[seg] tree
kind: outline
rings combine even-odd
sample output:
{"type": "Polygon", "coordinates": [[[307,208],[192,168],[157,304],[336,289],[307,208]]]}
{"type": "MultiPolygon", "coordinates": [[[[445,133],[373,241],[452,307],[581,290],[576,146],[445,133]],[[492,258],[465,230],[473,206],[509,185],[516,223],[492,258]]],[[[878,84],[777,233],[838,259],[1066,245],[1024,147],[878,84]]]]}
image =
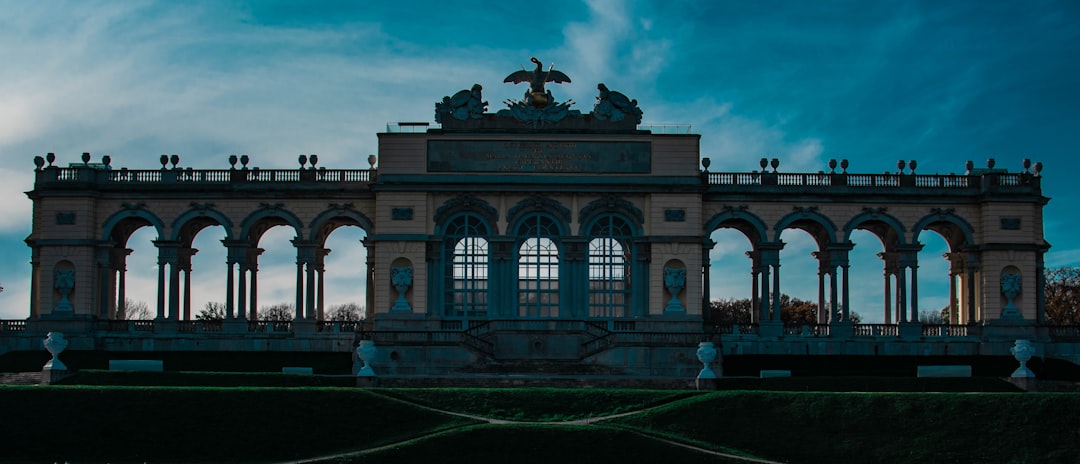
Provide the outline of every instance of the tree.
{"type": "Polygon", "coordinates": [[[1045,306],[1047,322],[1052,325],[1080,325],[1080,267],[1061,267],[1059,268],[1045,270],[1045,306]]]}
{"type": "Polygon", "coordinates": [[[749,324],[751,321],[751,300],[747,299],[718,299],[710,302],[709,310],[712,323],[718,325],[743,324],[749,324]]]}
{"type": "Polygon", "coordinates": [[[946,307],[940,311],[926,310],[921,310],[919,313],[919,322],[928,325],[939,325],[946,324],[948,319],[948,307],[946,307]]]}
{"type": "Polygon", "coordinates": [[[290,303],[280,303],[269,306],[263,306],[258,315],[259,319],[265,321],[289,321],[293,320],[295,313],[294,304],[290,303]]]}
{"type": "Polygon", "coordinates": [[[225,306],[223,303],[215,302],[207,302],[204,309],[196,316],[196,320],[207,321],[217,321],[225,319],[225,306]]]}
{"type": "MultiPolygon", "coordinates": [[[[715,325],[740,324],[749,324],[751,320],[752,303],[750,299],[720,299],[711,301],[709,309],[711,320],[715,325]]],[[[817,304],[806,301],[782,293],[780,297],[781,319],[785,324],[815,324],[817,320],[817,304]]]]}
{"type": "Polygon", "coordinates": [[[139,300],[134,300],[130,298],[125,298],[122,303],[117,307],[116,316],[116,320],[148,320],[153,318],[152,314],[146,302],[139,300]]]}
{"type": "Polygon", "coordinates": [[[331,321],[359,321],[363,319],[363,308],[356,303],[345,303],[343,304],[331,306],[326,314],[326,320],[331,321]]]}

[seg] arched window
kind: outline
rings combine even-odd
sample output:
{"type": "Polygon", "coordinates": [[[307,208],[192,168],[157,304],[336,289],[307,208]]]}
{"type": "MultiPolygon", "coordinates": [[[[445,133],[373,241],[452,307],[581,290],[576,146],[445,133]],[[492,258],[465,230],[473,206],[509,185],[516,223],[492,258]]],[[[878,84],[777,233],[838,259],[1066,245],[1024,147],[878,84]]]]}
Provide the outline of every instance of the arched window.
{"type": "Polygon", "coordinates": [[[589,230],[590,241],[588,250],[589,312],[590,317],[618,318],[631,316],[630,301],[631,229],[627,223],[619,217],[609,215],[599,219],[589,230]]]}
{"type": "Polygon", "coordinates": [[[488,305],[489,243],[486,237],[488,227],[478,218],[471,215],[463,215],[452,220],[445,230],[445,236],[449,258],[447,262],[450,268],[447,273],[446,296],[446,315],[453,317],[483,317],[487,315],[488,305]]]}
{"type": "Polygon", "coordinates": [[[558,237],[558,229],[550,218],[537,214],[523,221],[517,231],[518,238],[524,238],[518,249],[518,316],[523,317],[559,317],[559,247],[550,237],[558,237]]]}

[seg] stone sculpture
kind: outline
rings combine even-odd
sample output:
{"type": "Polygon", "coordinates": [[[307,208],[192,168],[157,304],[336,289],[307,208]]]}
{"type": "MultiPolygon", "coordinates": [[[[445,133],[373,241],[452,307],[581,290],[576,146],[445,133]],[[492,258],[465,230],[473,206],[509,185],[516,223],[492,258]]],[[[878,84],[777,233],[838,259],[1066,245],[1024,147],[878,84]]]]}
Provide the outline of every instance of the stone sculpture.
{"type": "Polygon", "coordinates": [[[72,312],[74,309],[68,297],[74,287],[75,281],[75,270],[56,270],[54,273],[54,288],[60,293],[60,299],[53,312],[72,312]]]}
{"type": "Polygon", "coordinates": [[[1029,361],[1034,354],[1034,348],[1029,340],[1023,339],[1019,339],[1014,342],[1014,346],[1010,350],[1014,357],[1021,365],[1010,375],[1014,378],[1035,378],[1034,373],[1025,364],[1029,361]]]}
{"type": "Polygon", "coordinates": [[[619,92],[609,90],[604,83],[598,85],[599,94],[597,97],[597,102],[594,107],[593,116],[599,120],[609,120],[615,122],[621,121],[628,118],[632,120],[634,124],[640,124],[643,113],[637,106],[637,100],[631,100],[625,95],[619,92]]]}
{"type": "Polygon", "coordinates": [[[399,296],[392,307],[392,310],[411,311],[412,309],[405,297],[406,292],[411,286],[413,282],[413,271],[411,267],[393,267],[391,270],[391,278],[392,284],[399,294],[399,296]]]}
{"type": "Polygon", "coordinates": [[[66,349],[68,343],[62,332],[49,332],[46,339],[43,340],[43,346],[53,357],[43,366],[43,370],[48,370],[63,371],[68,370],[66,366],[58,357],[60,353],[66,349]]]}
{"type": "Polygon", "coordinates": [[[686,310],[678,299],[678,294],[685,288],[686,272],[686,268],[665,268],[664,269],[664,285],[672,296],[664,311],[671,312],[673,311],[677,312],[686,310]]]}
{"type": "Polygon", "coordinates": [[[703,363],[703,368],[699,373],[697,377],[699,379],[713,379],[717,378],[716,373],[710,368],[710,364],[716,359],[718,352],[713,343],[711,342],[700,342],[699,347],[696,353],[699,361],[703,363]]]}
{"type": "Polygon", "coordinates": [[[358,370],[356,375],[359,377],[373,377],[376,375],[374,371],[371,367],[371,361],[376,356],[377,349],[373,340],[361,340],[355,351],[358,358],[363,361],[363,366],[358,370]]]}

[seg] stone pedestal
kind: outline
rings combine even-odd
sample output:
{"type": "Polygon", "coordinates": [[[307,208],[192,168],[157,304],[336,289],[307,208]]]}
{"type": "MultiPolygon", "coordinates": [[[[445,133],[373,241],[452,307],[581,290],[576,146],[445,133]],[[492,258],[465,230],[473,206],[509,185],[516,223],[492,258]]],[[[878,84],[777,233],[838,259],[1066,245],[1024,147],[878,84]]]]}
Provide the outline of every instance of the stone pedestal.
{"type": "Polygon", "coordinates": [[[50,385],[58,383],[61,381],[74,375],[76,372],[66,369],[43,369],[40,384],[43,385],[50,385]]]}
{"type": "Polygon", "coordinates": [[[364,377],[356,377],[356,386],[362,388],[368,388],[377,387],[379,383],[378,377],[370,376],[366,376],[364,377]]]}
{"type": "Polygon", "coordinates": [[[902,322],[898,324],[899,337],[903,339],[918,339],[922,337],[922,330],[923,326],[921,322],[902,322]]]}
{"type": "Polygon", "coordinates": [[[784,328],[783,322],[779,321],[764,321],[759,324],[759,337],[779,338],[783,336],[784,328]]]}
{"type": "Polygon", "coordinates": [[[317,325],[315,320],[311,319],[295,319],[292,323],[293,332],[298,334],[305,333],[315,333],[317,330],[317,325]]]}

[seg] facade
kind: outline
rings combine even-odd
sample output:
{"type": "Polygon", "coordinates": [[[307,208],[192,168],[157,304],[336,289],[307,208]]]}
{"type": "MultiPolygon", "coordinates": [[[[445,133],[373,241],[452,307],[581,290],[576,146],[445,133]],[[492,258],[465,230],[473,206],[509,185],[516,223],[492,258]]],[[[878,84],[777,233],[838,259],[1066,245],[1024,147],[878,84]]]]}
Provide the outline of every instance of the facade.
{"type": "Polygon", "coordinates": [[[327,169],[302,155],[299,169],[269,170],[248,166],[248,159],[231,157],[229,170],[178,168],[178,158],[162,157],[160,170],[116,169],[108,159],[56,166],[54,156],[36,158],[33,231],[26,241],[32,250],[33,294],[28,320],[2,321],[0,352],[36,349],[45,331],[65,331],[73,349],[125,351],[350,351],[359,339],[373,339],[379,347],[375,368],[385,375],[466,375],[500,363],[547,362],[578,365],[580,371],[647,377],[693,376],[702,366],[693,355],[699,341],[715,341],[724,355],[1007,356],[1015,339],[1035,339],[1043,356],[1079,362],[1075,331],[1046,328],[1042,290],[1043,256],[1048,249],[1042,230],[1041,166],[1025,163],[1023,172],[969,166],[964,175],[920,175],[902,161],[895,174],[848,174],[846,159],[819,173],[781,173],[777,160],[761,159],[759,172],[710,172],[696,133],[660,134],[641,127],[637,102],[600,84],[596,107],[584,114],[556,101],[538,68],[516,78],[531,85],[523,100],[508,102],[508,108],[488,114],[479,84],[436,103],[437,127],[403,123],[379,135],[379,152],[366,169],[327,169]],[[323,305],[325,241],[330,232],[345,225],[363,228],[367,250],[366,321],[359,323],[327,322],[323,305]],[[282,224],[296,231],[295,319],[289,323],[258,321],[259,239],[268,228],[282,224]],[[794,228],[809,232],[818,247],[818,323],[787,326],[781,321],[779,296],[783,291],[780,232],[794,228]],[[228,259],[221,270],[226,308],[224,321],[192,321],[190,280],[193,237],[208,226],[223,226],[228,259]],[[154,321],[117,321],[117,301],[124,301],[128,237],[143,226],[157,231],[158,287],[154,321]],[[933,233],[946,239],[951,299],[945,325],[918,323],[918,273],[922,236],[933,233]],[[709,284],[712,273],[743,273],[753,296],[750,324],[719,324],[709,318],[709,284]],[[745,269],[715,269],[710,267],[711,233],[720,228],[740,231],[751,244],[745,269]],[[848,275],[852,232],[869,231],[881,240],[884,278],[848,275]],[[849,315],[880,310],[852,307],[849,290],[856,285],[885,285],[884,324],[854,324],[849,315]]]}

